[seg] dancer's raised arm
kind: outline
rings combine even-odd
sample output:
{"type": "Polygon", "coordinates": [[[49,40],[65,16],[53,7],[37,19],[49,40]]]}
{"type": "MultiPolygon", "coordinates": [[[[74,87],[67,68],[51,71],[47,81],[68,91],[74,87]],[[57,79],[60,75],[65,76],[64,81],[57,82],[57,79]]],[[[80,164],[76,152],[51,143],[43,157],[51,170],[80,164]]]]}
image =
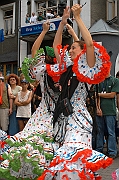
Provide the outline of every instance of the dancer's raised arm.
{"type": "Polygon", "coordinates": [[[72,37],[74,42],[75,41],[79,41],[79,39],[77,35],[72,27],[73,26],[71,26],[68,24],[66,24],[66,27],[68,32],[72,37]]]}
{"type": "Polygon", "coordinates": [[[67,6],[64,10],[64,11],[61,22],[60,23],[57,31],[55,37],[53,45],[54,50],[57,61],[60,62],[60,59],[57,47],[59,44],[62,44],[62,35],[64,27],[67,23],[67,19],[69,18],[70,14],[69,6],[68,8],[67,6]]]}
{"type": "Polygon", "coordinates": [[[43,29],[41,33],[38,37],[34,43],[32,47],[31,54],[32,52],[32,58],[34,58],[37,51],[40,47],[45,35],[49,29],[50,25],[50,23],[51,22],[47,21],[43,23],[43,29]]]}
{"type": "Polygon", "coordinates": [[[72,6],[71,10],[73,13],[75,20],[76,21],[82,36],[82,38],[83,38],[86,45],[86,54],[87,62],[90,67],[93,67],[95,63],[94,49],[93,45],[93,41],[89,31],[88,30],[82,20],[80,16],[81,10],[82,9],[80,5],[78,4],[74,4],[76,5],[72,6]]]}

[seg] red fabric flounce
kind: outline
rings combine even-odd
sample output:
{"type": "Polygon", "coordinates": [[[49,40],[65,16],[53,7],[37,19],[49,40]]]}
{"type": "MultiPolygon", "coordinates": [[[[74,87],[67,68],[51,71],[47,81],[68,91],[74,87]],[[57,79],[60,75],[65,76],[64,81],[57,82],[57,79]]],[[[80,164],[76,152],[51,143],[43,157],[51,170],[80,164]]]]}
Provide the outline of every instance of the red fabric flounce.
{"type": "MultiPolygon", "coordinates": [[[[105,168],[110,165],[112,164],[113,160],[114,159],[109,158],[105,159],[107,160],[101,159],[94,163],[95,162],[89,162],[85,159],[91,156],[92,150],[87,149],[80,151],[70,160],[60,159],[60,157],[58,156],[51,161],[53,162],[51,162],[49,167],[48,168],[54,167],[59,164],[63,162],[65,162],[64,167],[62,170],[59,170],[61,172],[69,171],[70,172],[77,171],[79,178],[82,180],[87,180],[86,174],[87,175],[92,179],[94,178],[94,176],[93,172],[95,172],[101,168],[105,168]],[[88,170],[91,170],[92,172],[93,173],[85,172],[85,174],[83,169],[82,172],[78,172],[80,171],[74,169],[73,170],[69,170],[65,164],[69,163],[68,162],[74,163],[80,158],[82,162],[85,166],[84,168],[88,170]]],[[[43,174],[37,179],[40,180],[44,180],[46,175],[48,172],[52,174],[53,177],[57,171],[57,170],[53,171],[53,172],[49,170],[45,170],[43,174]]],[[[101,178],[99,175],[96,179],[96,180],[100,180],[101,178]]],[[[67,176],[63,175],[65,176],[65,179],[69,180],[67,176]]]]}
{"type": "Polygon", "coordinates": [[[64,59],[65,53],[67,49],[68,45],[64,46],[63,50],[61,45],[59,45],[57,46],[58,50],[58,51],[61,57],[61,63],[59,65],[59,70],[56,72],[52,70],[51,69],[52,65],[48,64],[46,64],[46,70],[49,76],[51,76],[54,82],[58,82],[62,73],[63,73],[67,70],[66,66],[66,62],[64,62],[64,59]],[[60,49],[62,49],[62,52],[60,52],[60,49]]]}
{"type": "MultiPolygon", "coordinates": [[[[75,58],[73,62],[74,62],[72,69],[75,74],[76,74],[77,78],[80,82],[86,82],[90,84],[97,84],[103,81],[104,81],[105,78],[108,74],[110,70],[111,65],[110,58],[110,57],[107,52],[105,48],[99,44],[98,44],[95,42],[93,42],[94,45],[98,50],[101,55],[99,58],[102,60],[102,66],[100,68],[100,73],[99,71],[96,75],[95,73],[93,79],[91,79],[88,77],[83,75],[83,73],[80,73],[78,68],[78,64],[79,58],[80,56],[86,53],[86,45],[84,45],[84,48],[80,54],[75,58]]],[[[61,63],[59,65],[59,70],[56,72],[55,73],[52,69],[51,71],[51,65],[47,64],[46,67],[47,72],[49,76],[51,76],[54,82],[58,82],[62,73],[63,73],[67,70],[66,66],[66,62],[64,62],[64,59],[65,55],[68,45],[64,46],[63,50],[62,47],[62,45],[58,45],[57,47],[61,58],[61,63]]]]}
{"type": "Polygon", "coordinates": [[[85,76],[79,72],[78,67],[78,62],[79,58],[82,54],[86,53],[86,46],[84,46],[84,48],[82,52],[74,59],[74,64],[72,69],[73,71],[76,75],[78,80],[82,82],[86,82],[90,84],[97,84],[103,81],[104,81],[105,78],[108,74],[110,70],[111,64],[110,60],[110,56],[108,54],[106,50],[103,46],[100,45],[95,42],[93,42],[95,47],[99,49],[99,53],[101,54],[100,58],[102,61],[102,67],[100,68],[100,72],[98,72],[98,73],[94,75],[94,79],[90,79],[90,78],[85,76]]]}
{"type": "Polygon", "coordinates": [[[63,73],[67,70],[65,61],[64,63],[60,64],[59,65],[59,71],[57,72],[53,72],[55,71],[51,70],[51,65],[47,64],[46,65],[46,70],[49,76],[51,76],[54,82],[58,82],[62,73],[63,73]],[[62,67],[63,65],[63,69],[62,67]]]}
{"type": "Polygon", "coordinates": [[[5,141],[0,141],[0,147],[3,148],[4,148],[4,145],[7,144],[5,141]]]}

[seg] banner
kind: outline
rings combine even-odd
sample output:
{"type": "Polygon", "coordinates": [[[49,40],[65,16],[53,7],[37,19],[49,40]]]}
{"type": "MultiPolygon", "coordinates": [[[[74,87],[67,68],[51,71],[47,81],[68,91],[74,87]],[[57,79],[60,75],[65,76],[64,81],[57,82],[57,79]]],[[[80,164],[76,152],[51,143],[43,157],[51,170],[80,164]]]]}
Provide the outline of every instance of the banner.
{"type": "MultiPolygon", "coordinates": [[[[38,34],[42,32],[42,27],[44,20],[43,22],[36,24],[30,24],[29,26],[21,27],[21,36],[26,36],[36,34],[38,34]]],[[[56,31],[58,28],[60,21],[61,23],[61,18],[56,18],[52,19],[49,19],[50,23],[50,27],[49,31],[56,31]]]]}
{"type": "Polygon", "coordinates": [[[4,40],[4,33],[2,28],[0,31],[0,42],[3,42],[4,40]]]}

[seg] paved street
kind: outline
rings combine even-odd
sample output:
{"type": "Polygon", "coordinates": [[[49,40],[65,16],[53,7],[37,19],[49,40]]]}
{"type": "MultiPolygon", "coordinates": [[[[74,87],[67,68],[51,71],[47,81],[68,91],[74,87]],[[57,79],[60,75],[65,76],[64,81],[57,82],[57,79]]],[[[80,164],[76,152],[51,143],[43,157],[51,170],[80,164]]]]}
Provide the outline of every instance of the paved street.
{"type": "Polygon", "coordinates": [[[105,169],[102,169],[97,172],[102,176],[102,180],[112,180],[112,175],[111,177],[112,172],[119,168],[119,157],[114,160],[112,165],[105,169]]]}
{"type": "MultiPolygon", "coordinates": [[[[114,158],[112,165],[105,169],[102,169],[97,172],[102,176],[102,180],[112,180],[112,175],[111,177],[112,172],[119,168],[119,153],[118,156],[115,160],[114,158]]],[[[117,144],[118,148],[118,153],[119,151],[119,137],[118,140],[118,146],[117,144]]],[[[107,149],[105,148],[107,147],[104,147],[104,151],[105,153],[107,149]]]]}

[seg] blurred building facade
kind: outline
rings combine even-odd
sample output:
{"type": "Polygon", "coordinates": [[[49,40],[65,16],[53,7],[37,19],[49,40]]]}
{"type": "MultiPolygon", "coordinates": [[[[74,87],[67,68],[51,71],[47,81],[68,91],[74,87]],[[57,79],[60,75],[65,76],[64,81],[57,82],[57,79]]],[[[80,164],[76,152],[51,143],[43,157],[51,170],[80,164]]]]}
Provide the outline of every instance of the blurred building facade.
{"type": "MultiPolygon", "coordinates": [[[[3,71],[4,76],[9,74],[13,72],[18,74],[25,56],[30,57],[31,53],[31,48],[35,40],[38,36],[42,29],[42,25],[43,21],[39,22],[35,24],[25,23],[25,19],[27,12],[31,16],[32,12],[36,12],[34,13],[38,16],[38,12],[42,11],[44,16],[45,16],[48,8],[52,9],[52,13],[55,9],[60,16],[61,16],[66,5],[71,6],[76,3],[85,4],[82,9],[81,16],[88,29],[90,30],[93,39],[104,45],[107,49],[110,54],[112,63],[112,76],[115,72],[115,66],[118,55],[119,43],[119,1],[117,0],[75,0],[43,0],[5,0],[0,2],[0,29],[4,29],[4,41],[0,43],[0,71],[3,71]]],[[[53,18],[49,20],[51,23],[50,29],[45,38],[42,44],[42,48],[46,44],[52,47],[53,40],[59,24],[62,18],[53,18]]],[[[71,43],[72,39],[67,33],[64,28],[63,39],[63,44],[71,43]]],[[[73,28],[80,38],[80,33],[75,22],[71,16],[71,25],[73,21],[73,28]]]]}

